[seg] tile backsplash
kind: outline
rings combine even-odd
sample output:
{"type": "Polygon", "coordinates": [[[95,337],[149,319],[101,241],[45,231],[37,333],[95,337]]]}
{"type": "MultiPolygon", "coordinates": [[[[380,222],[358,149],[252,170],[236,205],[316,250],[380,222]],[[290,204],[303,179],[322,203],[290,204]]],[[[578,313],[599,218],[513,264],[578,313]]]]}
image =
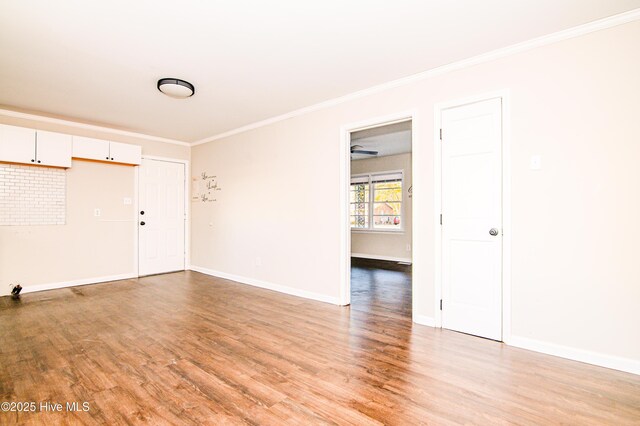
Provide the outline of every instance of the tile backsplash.
{"type": "Polygon", "coordinates": [[[36,225],[64,225],[66,212],[66,170],[57,168],[42,167],[7,164],[0,164],[0,226],[7,225],[21,226],[36,225]]]}

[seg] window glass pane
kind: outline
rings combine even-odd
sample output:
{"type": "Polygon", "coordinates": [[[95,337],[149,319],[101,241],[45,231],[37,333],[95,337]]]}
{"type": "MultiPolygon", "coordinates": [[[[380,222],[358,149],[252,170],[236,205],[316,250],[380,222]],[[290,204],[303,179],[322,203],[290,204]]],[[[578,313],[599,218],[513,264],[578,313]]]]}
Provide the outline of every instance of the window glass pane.
{"type": "Polygon", "coordinates": [[[393,202],[391,203],[374,203],[374,208],[373,212],[374,216],[377,215],[387,215],[400,216],[402,209],[402,203],[393,202]]]}
{"type": "Polygon", "coordinates": [[[350,213],[351,215],[355,215],[368,216],[369,212],[369,204],[367,203],[351,203],[350,206],[350,213]]]}
{"type": "Polygon", "coordinates": [[[382,190],[376,190],[374,202],[402,202],[402,189],[384,189],[382,190]]]}
{"type": "Polygon", "coordinates": [[[374,216],[374,228],[379,229],[401,229],[401,223],[400,216],[390,215],[385,215],[383,216],[374,216]]]}
{"type": "Polygon", "coordinates": [[[402,181],[398,180],[398,181],[377,182],[372,183],[375,186],[376,190],[381,189],[395,189],[400,188],[401,190],[402,185],[402,181]]]}
{"type": "Polygon", "coordinates": [[[350,217],[351,221],[351,228],[361,229],[365,229],[368,228],[368,216],[355,216],[353,215],[350,217]]]}
{"type": "Polygon", "coordinates": [[[374,184],[374,202],[401,202],[403,197],[402,188],[402,182],[386,182],[384,183],[378,183],[374,184]]]}
{"type": "Polygon", "coordinates": [[[350,194],[350,202],[369,202],[369,183],[366,184],[352,184],[350,194]]]}
{"type": "Polygon", "coordinates": [[[369,228],[369,210],[370,206],[369,201],[369,185],[368,184],[358,184],[352,185],[350,209],[351,221],[351,227],[358,229],[365,229],[369,228]]]}
{"type": "Polygon", "coordinates": [[[350,202],[369,202],[369,192],[368,190],[366,191],[359,191],[361,192],[355,191],[350,191],[350,202]]]}

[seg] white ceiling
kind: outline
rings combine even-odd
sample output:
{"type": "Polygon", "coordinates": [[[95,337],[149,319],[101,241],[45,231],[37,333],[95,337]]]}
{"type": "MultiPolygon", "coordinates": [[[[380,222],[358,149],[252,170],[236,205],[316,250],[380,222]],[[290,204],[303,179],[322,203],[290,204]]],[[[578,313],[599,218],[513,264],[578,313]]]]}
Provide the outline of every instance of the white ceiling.
{"type": "Polygon", "coordinates": [[[355,161],[357,160],[401,154],[411,152],[411,125],[411,121],[403,121],[405,122],[396,123],[367,129],[351,133],[351,146],[359,145],[361,150],[377,151],[379,153],[375,156],[360,154],[351,154],[351,160],[355,161]]]}
{"type": "Polygon", "coordinates": [[[42,0],[4,0],[0,2],[0,105],[9,108],[185,141],[195,141],[306,106],[512,44],[640,7],[640,0],[447,0],[349,0],[295,1],[291,0],[183,1],[147,0],[130,1],[42,0]],[[182,78],[196,85],[196,95],[186,100],[175,100],[156,91],[156,81],[163,77],[182,78]]]}

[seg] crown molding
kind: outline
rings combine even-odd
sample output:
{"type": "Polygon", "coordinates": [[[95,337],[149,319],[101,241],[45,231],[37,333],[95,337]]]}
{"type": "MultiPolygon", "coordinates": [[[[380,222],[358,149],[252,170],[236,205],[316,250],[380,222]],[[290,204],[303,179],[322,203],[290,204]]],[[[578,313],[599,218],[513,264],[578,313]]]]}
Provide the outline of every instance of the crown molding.
{"type": "Polygon", "coordinates": [[[495,50],[459,61],[388,82],[332,99],[253,123],[203,139],[193,142],[190,146],[196,146],[238,134],[288,119],[341,104],[415,82],[439,76],[447,73],[516,54],[536,48],[555,43],[605,29],[640,20],[640,7],[630,11],[615,15],[588,23],[495,50]]]}
{"type": "Polygon", "coordinates": [[[95,125],[76,122],[68,120],[49,117],[34,114],[26,113],[5,109],[0,109],[0,116],[10,117],[30,120],[67,126],[73,128],[91,130],[112,134],[133,137],[145,140],[172,144],[184,146],[191,146],[187,142],[150,135],[95,125]]]}

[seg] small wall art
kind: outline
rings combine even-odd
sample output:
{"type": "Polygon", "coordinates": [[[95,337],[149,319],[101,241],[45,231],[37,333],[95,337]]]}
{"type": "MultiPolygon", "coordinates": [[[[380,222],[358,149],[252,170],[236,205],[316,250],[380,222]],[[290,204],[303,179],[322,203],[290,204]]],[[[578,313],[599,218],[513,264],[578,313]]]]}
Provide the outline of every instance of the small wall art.
{"type": "Polygon", "coordinates": [[[200,174],[200,176],[192,177],[192,196],[191,198],[192,202],[200,202],[205,203],[217,201],[216,192],[222,190],[219,185],[217,176],[212,175],[205,171],[200,174]]]}

